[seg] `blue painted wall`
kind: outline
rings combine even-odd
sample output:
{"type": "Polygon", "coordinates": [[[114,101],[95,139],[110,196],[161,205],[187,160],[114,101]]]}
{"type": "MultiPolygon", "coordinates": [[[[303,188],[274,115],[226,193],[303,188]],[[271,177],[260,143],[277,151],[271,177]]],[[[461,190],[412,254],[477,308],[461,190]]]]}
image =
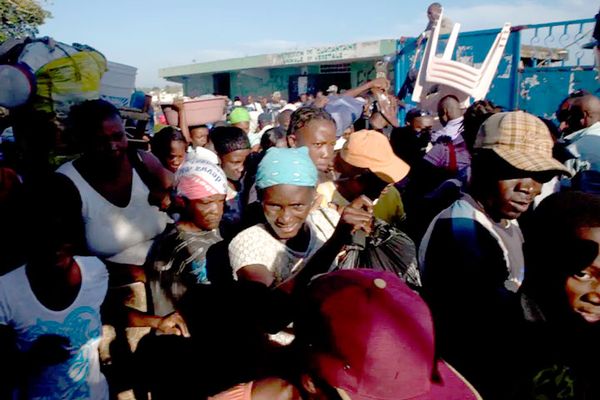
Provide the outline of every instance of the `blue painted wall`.
{"type": "MultiPolygon", "coordinates": [[[[507,43],[506,49],[486,98],[508,110],[521,109],[546,118],[552,118],[559,103],[570,93],[580,88],[600,95],[600,85],[594,69],[592,51],[583,49],[582,45],[590,41],[595,19],[585,19],[526,26],[514,27],[507,43]],[[535,46],[562,51],[566,55],[563,61],[526,58],[522,57],[523,45],[535,46]]],[[[453,58],[454,59],[477,67],[481,64],[500,29],[460,33],[453,58]]],[[[398,42],[396,64],[396,90],[399,90],[413,62],[415,54],[415,38],[406,38],[398,42]]],[[[445,40],[440,40],[438,54],[444,50],[445,40]]],[[[409,96],[405,99],[410,107],[414,106],[409,96]]]]}

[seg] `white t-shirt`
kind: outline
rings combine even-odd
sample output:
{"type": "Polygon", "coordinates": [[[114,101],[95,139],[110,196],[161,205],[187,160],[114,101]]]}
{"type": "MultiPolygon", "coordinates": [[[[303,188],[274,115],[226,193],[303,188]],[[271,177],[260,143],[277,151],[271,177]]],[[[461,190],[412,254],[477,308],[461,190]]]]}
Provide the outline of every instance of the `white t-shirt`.
{"type": "Polygon", "coordinates": [[[571,168],[574,172],[578,172],[582,170],[591,170],[600,171],[600,122],[596,122],[591,126],[573,133],[565,137],[565,140],[568,144],[567,149],[577,158],[566,161],[566,165],[571,168]]]}
{"type": "Polygon", "coordinates": [[[28,377],[29,399],[109,399],[108,385],[100,370],[98,347],[102,333],[102,325],[100,317],[100,307],[105,297],[108,284],[108,273],[104,264],[97,257],[75,257],[76,262],[80,266],[82,281],[78,295],[72,304],[62,311],[52,311],[39,302],[31,288],[23,266],[0,277],[0,325],[12,326],[17,336],[17,345],[20,351],[26,352],[38,337],[45,334],[54,334],[70,338],[72,356],[65,362],[47,367],[39,375],[28,377]]]}
{"type": "Polygon", "coordinates": [[[118,207],[107,200],[93,188],[77,170],[71,162],[67,162],[57,169],[58,172],[68,177],[78,189],[82,203],[81,213],[85,224],[85,233],[88,248],[91,254],[116,263],[136,265],[143,265],[145,261],[156,236],[163,232],[169,220],[168,215],[148,203],[149,190],[140,177],[135,169],[133,169],[131,198],[127,207],[118,207]]]}
{"type": "Polygon", "coordinates": [[[264,224],[258,224],[246,229],[234,237],[229,246],[229,255],[235,278],[239,269],[245,266],[252,265],[263,265],[275,275],[275,284],[281,283],[306,264],[308,260],[331,236],[339,220],[339,214],[333,210],[322,208],[310,213],[306,221],[310,231],[310,240],[306,252],[300,252],[292,250],[271,235],[264,224]]]}

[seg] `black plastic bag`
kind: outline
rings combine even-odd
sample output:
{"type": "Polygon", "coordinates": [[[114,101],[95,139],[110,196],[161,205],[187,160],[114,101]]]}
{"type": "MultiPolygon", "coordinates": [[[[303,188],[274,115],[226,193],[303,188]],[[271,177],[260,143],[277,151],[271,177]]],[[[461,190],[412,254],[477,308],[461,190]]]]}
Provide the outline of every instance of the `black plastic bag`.
{"type": "Polygon", "coordinates": [[[338,265],[336,269],[345,269],[366,268],[391,272],[397,275],[412,288],[420,288],[421,284],[416,255],[416,247],[414,243],[405,233],[381,220],[376,219],[374,223],[374,229],[368,237],[362,230],[355,233],[351,244],[345,246],[344,252],[338,260],[338,265]]]}

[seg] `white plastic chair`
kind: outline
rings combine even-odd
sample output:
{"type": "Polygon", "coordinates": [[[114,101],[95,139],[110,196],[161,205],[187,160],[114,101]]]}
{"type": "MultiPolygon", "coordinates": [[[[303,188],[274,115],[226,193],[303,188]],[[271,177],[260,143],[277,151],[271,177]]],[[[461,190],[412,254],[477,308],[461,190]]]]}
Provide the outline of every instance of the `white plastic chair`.
{"type": "Polygon", "coordinates": [[[458,61],[452,60],[452,55],[457,41],[460,24],[455,24],[449,38],[442,57],[438,57],[436,53],[442,16],[441,14],[427,43],[413,92],[412,100],[420,103],[424,102],[429,103],[427,97],[433,86],[438,86],[438,92],[449,92],[455,94],[464,105],[468,107],[470,96],[475,101],[483,99],[488,91],[505,48],[510,32],[510,23],[505,23],[501,31],[497,36],[485,59],[480,68],[476,68],[458,61]]]}

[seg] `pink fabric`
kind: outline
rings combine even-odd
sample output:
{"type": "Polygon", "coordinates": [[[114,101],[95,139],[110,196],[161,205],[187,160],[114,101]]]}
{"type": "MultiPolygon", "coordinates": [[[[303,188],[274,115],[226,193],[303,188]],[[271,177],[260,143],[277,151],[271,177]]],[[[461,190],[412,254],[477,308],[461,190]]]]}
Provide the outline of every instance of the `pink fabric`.
{"type": "Polygon", "coordinates": [[[183,195],[191,200],[200,199],[216,194],[222,194],[217,187],[216,187],[210,182],[198,176],[188,176],[180,179],[177,188],[178,194],[183,195]]]}
{"type": "Polygon", "coordinates": [[[177,194],[186,197],[191,200],[200,199],[217,194],[227,194],[227,179],[221,168],[207,160],[195,158],[187,161],[180,167],[176,173],[176,182],[177,194]]]}
{"type": "Polygon", "coordinates": [[[209,400],[251,400],[253,382],[238,385],[213,397],[209,397],[209,400]]]}

